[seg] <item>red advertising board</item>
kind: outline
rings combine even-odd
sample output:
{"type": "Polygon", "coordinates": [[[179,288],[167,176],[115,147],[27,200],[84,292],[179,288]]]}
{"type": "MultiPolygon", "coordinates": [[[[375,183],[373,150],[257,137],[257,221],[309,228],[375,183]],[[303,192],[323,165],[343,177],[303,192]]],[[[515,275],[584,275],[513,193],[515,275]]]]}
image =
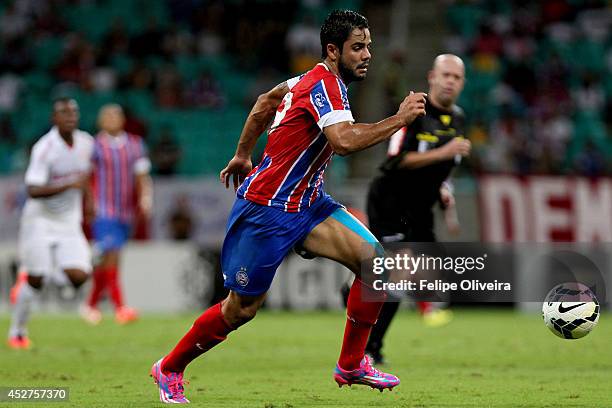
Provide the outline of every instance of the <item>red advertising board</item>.
{"type": "Polygon", "coordinates": [[[479,177],[479,214],[481,229],[481,238],[485,242],[612,242],[612,178],[591,179],[580,177],[546,176],[531,176],[521,177],[506,175],[487,175],[479,177]]]}

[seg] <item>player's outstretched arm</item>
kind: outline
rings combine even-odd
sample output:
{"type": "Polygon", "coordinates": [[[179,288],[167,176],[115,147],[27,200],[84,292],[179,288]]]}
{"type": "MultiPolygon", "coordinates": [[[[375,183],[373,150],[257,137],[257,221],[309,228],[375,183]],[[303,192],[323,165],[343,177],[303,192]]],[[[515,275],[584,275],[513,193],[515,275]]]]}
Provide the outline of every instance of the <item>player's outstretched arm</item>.
{"type": "Polygon", "coordinates": [[[342,156],[359,151],[363,150],[389,138],[399,129],[413,122],[417,117],[425,115],[425,93],[412,93],[403,100],[396,114],[381,121],[373,124],[354,124],[350,122],[341,122],[324,128],[324,132],[334,152],[342,156]]]}
{"type": "Polygon", "coordinates": [[[457,137],[440,147],[423,152],[408,152],[404,156],[399,164],[399,167],[404,168],[417,168],[427,166],[441,161],[452,160],[455,156],[459,155],[463,157],[469,156],[471,149],[471,143],[469,140],[457,137]]]}
{"type": "Polygon", "coordinates": [[[27,185],[27,191],[28,195],[33,198],[42,198],[49,197],[54,195],[59,194],[67,190],[72,188],[84,190],[88,188],[89,174],[83,174],[77,178],[74,182],[70,182],[65,184],[57,185],[27,185]]]}
{"type": "Polygon", "coordinates": [[[150,217],[152,209],[153,203],[153,183],[150,175],[147,171],[146,173],[136,174],[136,186],[138,201],[141,213],[147,218],[150,217]]]}
{"type": "Polygon", "coordinates": [[[252,168],[251,155],[258,138],[266,129],[272,120],[278,107],[282,101],[284,97],[289,91],[289,87],[285,81],[266,93],[260,95],[247,118],[239,139],[235,155],[224,169],[220,172],[220,181],[229,189],[229,179],[232,175],[234,188],[235,190],[252,168]]]}

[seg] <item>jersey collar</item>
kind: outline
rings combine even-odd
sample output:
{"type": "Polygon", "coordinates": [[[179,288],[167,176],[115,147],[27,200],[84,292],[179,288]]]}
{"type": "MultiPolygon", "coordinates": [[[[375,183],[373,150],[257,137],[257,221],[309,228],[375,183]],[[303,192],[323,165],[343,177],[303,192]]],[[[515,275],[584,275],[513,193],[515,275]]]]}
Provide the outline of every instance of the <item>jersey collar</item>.
{"type": "Polygon", "coordinates": [[[124,145],[127,141],[128,137],[127,136],[127,132],[123,131],[117,136],[112,136],[106,132],[101,130],[100,135],[110,146],[115,147],[120,147],[124,145]]]}
{"type": "Polygon", "coordinates": [[[322,62],[321,62],[317,64],[317,66],[321,66],[327,71],[331,73],[346,87],[346,85],[342,79],[342,78],[332,72],[326,64],[322,62]]]}
{"type": "Polygon", "coordinates": [[[58,127],[54,125],[51,129],[50,133],[53,139],[58,140],[56,141],[69,149],[73,148],[76,142],[76,128],[72,133],[72,145],[69,145],[63,138],[60,134],[59,131],[58,127]]]}

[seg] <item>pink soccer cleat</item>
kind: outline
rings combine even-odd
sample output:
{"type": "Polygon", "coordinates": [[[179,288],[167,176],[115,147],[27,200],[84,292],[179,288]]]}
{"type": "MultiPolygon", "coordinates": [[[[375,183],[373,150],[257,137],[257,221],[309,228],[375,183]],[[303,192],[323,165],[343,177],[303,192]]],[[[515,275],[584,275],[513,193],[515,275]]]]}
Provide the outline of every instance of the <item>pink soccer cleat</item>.
{"type": "Polygon", "coordinates": [[[180,404],[186,404],[190,402],[184,395],[184,386],[183,373],[170,373],[168,376],[161,371],[162,358],[153,365],[151,369],[151,375],[158,386],[160,401],[165,403],[180,404]]]}
{"type": "Polygon", "coordinates": [[[81,317],[88,323],[92,325],[98,325],[102,319],[102,315],[99,309],[92,307],[88,305],[82,305],[79,311],[81,317]]]}
{"type": "Polygon", "coordinates": [[[372,366],[372,362],[370,356],[364,356],[358,369],[351,371],[344,370],[337,365],[334,371],[334,379],[337,383],[339,387],[346,385],[358,384],[367,385],[372,388],[377,389],[381,392],[385,389],[391,390],[400,383],[400,379],[393,375],[382,372],[372,366]]]}
{"type": "Polygon", "coordinates": [[[138,313],[135,309],[125,306],[121,306],[123,307],[118,308],[115,314],[115,318],[117,323],[122,324],[127,324],[138,320],[139,316],[138,317],[138,313]]]}
{"type": "Polygon", "coordinates": [[[19,335],[17,336],[12,336],[8,338],[7,343],[8,347],[15,350],[27,350],[31,348],[31,343],[30,339],[26,336],[19,335]]]}

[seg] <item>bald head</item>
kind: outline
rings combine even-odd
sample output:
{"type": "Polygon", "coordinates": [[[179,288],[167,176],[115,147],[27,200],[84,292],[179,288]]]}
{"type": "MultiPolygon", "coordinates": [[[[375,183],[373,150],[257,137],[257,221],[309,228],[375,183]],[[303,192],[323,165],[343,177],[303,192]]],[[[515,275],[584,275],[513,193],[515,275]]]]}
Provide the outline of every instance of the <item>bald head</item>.
{"type": "Polygon", "coordinates": [[[456,55],[452,54],[440,54],[433,60],[432,70],[439,69],[449,66],[456,66],[464,71],[464,64],[461,58],[456,55]]]}
{"type": "Polygon", "coordinates": [[[456,101],[464,87],[465,77],[465,68],[462,59],[455,55],[451,54],[442,54],[435,57],[431,70],[428,76],[429,88],[429,98],[433,104],[445,109],[450,109],[456,101]]]}
{"type": "Polygon", "coordinates": [[[102,107],[99,112],[98,119],[98,124],[100,129],[112,135],[118,135],[123,129],[125,122],[125,117],[122,109],[120,105],[116,104],[107,104],[102,107]]]}

